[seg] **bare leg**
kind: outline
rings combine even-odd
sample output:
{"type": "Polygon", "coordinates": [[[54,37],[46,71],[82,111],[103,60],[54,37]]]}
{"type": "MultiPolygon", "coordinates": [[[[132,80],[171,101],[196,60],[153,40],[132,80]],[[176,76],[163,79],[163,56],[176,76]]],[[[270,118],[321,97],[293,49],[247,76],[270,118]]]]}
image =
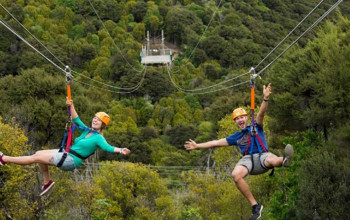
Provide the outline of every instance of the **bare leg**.
{"type": "Polygon", "coordinates": [[[49,168],[48,170],[48,165],[54,165],[54,161],[53,158],[55,150],[41,150],[43,151],[38,151],[33,155],[29,156],[15,157],[7,156],[3,155],[3,160],[8,163],[12,163],[20,165],[28,165],[34,163],[38,163],[39,166],[43,174],[44,184],[48,183],[51,178],[50,177],[49,168]]]}
{"type": "Polygon", "coordinates": [[[8,163],[12,163],[20,165],[28,165],[34,163],[40,163],[48,165],[53,165],[53,158],[55,150],[40,150],[42,151],[38,151],[34,154],[29,156],[13,157],[4,155],[3,158],[4,161],[8,163]]]}
{"type": "Polygon", "coordinates": [[[48,165],[40,163],[38,163],[39,166],[43,175],[43,180],[44,184],[47,184],[51,179],[49,170],[48,165]]]}
{"type": "Polygon", "coordinates": [[[232,176],[234,180],[236,186],[240,191],[247,199],[251,204],[252,205],[258,204],[257,203],[251,192],[247,183],[244,178],[247,174],[248,176],[248,169],[244,166],[239,165],[237,166],[236,166],[232,173],[232,176]]]}
{"type": "Polygon", "coordinates": [[[278,157],[275,155],[271,153],[267,156],[267,157],[264,162],[265,167],[278,167],[282,166],[283,158],[284,157],[278,157]]]}

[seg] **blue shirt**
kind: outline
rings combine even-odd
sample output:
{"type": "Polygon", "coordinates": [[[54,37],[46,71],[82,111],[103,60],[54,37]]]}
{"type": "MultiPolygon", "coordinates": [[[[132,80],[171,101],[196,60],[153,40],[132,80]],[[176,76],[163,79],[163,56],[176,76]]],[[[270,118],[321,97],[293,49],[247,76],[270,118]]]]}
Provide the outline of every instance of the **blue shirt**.
{"type": "MultiPolygon", "coordinates": [[[[226,137],[226,141],[227,141],[229,145],[235,145],[239,147],[241,151],[242,154],[245,155],[251,131],[251,125],[240,131],[235,132],[235,133],[228,137],[226,137]]],[[[264,148],[260,144],[257,136],[252,136],[251,141],[251,145],[248,149],[247,154],[252,154],[262,152],[264,152],[264,148]]],[[[262,143],[268,152],[268,147],[266,141],[263,129],[263,127],[258,124],[256,126],[257,135],[258,134],[262,143]]]]}

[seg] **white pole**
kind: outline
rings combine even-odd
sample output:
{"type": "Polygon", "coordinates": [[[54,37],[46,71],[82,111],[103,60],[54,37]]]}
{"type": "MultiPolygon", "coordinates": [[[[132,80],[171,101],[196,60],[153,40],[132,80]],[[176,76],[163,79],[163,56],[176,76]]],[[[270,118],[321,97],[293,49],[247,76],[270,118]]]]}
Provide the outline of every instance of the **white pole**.
{"type": "Polygon", "coordinates": [[[150,44],[149,31],[147,31],[147,43],[146,54],[148,57],[150,49],[150,44]]]}

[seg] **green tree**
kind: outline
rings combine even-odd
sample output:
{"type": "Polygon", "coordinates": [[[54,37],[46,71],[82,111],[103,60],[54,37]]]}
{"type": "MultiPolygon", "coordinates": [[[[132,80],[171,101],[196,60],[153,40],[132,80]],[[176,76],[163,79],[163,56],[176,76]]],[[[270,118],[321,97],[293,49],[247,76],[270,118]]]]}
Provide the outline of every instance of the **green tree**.
{"type": "Polygon", "coordinates": [[[63,78],[55,77],[48,74],[42,69],[36,68],[25,70],[19,77],[8,76],[0,79],[1,102],[4,104],[1,106],[0,111],[4,118],[4,119],[8,120],[14,117],[19,124],[28,132],[29,139],[38,145],[46,144],[50,141],[57,141],[60,134],[58,134],[59,128],[63,126],[65,120],[64,105],[65,84],[63,78]],[[34,128],[36,132],[32,132],[34,128]]]}
{"type": "Polygon", "coordinates": [[[69,33],[68,34],[68,35],[71,39],[76,40],[83,37],[84,36],[85,28],[83,25],[74,25],[71,29],[69,33]]]}
{"type": "Polygon", "coordinates": [[[173,128],[172,128],[166,133],[170,138],[170,143],[180,149],[181,149],[185,148],[183,146],[186,141],[190,139],[194,139],[198,134],[198,131],[194,128],[196,127],[188,126],[177,126],[173,128]]]}
{"type": "Polygon", "coordinates": [[[225,16],[223,24],[225,25],[232,26],[237,26],[241,24],[241,20],[240,16],[237,13],[233,12],[229,12],[231,13],[227,13],[225,16]]]}
{"type": "Polygon", "coordinates": [[[0,76],[2,77],[10,74],[14,75],[18,75],[17,74],[18,69],[17,71],[18,66],[16,62],[18,58],[19,57],[15,55],[8,55],[5,53],[1,51],[0,54],[0,76]]]}
{"type": "Polygon", "coordinates": [[[173,42],[180,44],[185,43],[187,43],[183,41],[186,35],[185,31],[187,27],[197,32],[198,31],[198,27],[202,24],[199,18],[192,12],[184,9],[175,8],[174,10],[169,11],[165,19],[164,24],[166,28],[165,29],[165,33],[168,39],[173,42]]]}
{"type": "Polygon", "coordinates": [[[62,6],[68,7],[72,9],[72,11],[75,11],[76,9],[76,1],[74,0],[62,1],[64,0],[59,0],[58,3],[61,7],[62,6]]]}
{"type": "Polygon", "coordinates": [[[152,1],[148,1],[147,3],[148,7],[147,11],[145,17],[144,15],[143,23],[145,23],[147,30],[150,30],[152,34],[153,33],[156,33],[163,22],[163,19],[159,12],[158,5],[157,5],[152,1]]]}
{"type": "Polygon", "coordinates": [[[197,67],[201,64],[208,60],[209,59],[204,50],[197,48],[193,53],[192,60],[193,64],[197,67]]]}
{"type": "Polygon", "coordinates": [[[212,79],[219,79],[221,77],[223,72],[222,71],[220,64],[215,60],[211,60],[206,62],[201,66],[207,78],[212,79]]]}
{"type": "MultiPolygon", "coordinates": [[[[181,149],[177,149],[177,148],[169,144],[165,143],[161,140],[158,138],[156,139],[152,139],[148,141],[145,143],[149,148],[151,151],[151,164],[157,166],[190,166],[193,164],[193,160],[192,155],[185,151],[181,149]]],[[[172,180],[176,179],[177,181],[179,172],[175,170],[174,174],[173,172],[168,173],[173,176],[172,180]]]]}
{"type": "Polygon", "coordinates": [[[100,206],[98,211],[100,214],[102,210],[112,218],[125,218],[136,219],[140,218],[145,219],[176,219],[177,213],[168,191],[156,172],[152,171],[144,166],[130,163],[109,162],[105,162],[99,174],[95,176],[94,181],[99,192],[98,194],[106,205],[100,206]]]}
{"type": "Polygon", "coordinates": [[[149,25],[148,28],[152,33],[156,33],[154,32],[158,31],[160,24],[161,24],[157,16],[152,15],[152,16],[149,17],[148,24],[149,25]]]}
{"type": "Polygon", "coordinates": [[[170,83],[170,82],[167,76],[163,73],[158,70],[152,69],[150,68],[146,70],[146,74],[142,87],[135,93],[138,94],[148,95],[151,99],[155,100],[159,100],[161,97],[165,97],[170,95],[174,90],[170,83]]]}
{"type": "Polygon", "coordinates": [[[152,127],[147,126],[147,127],[142,128],[140,132],[140,140],[143,141],[147,141],[151,139],[156,138],[158,137],[158,133],[156,129],[152,127]]]}
{"type": "Polygon", "coordinates": [[[208,141],[213,140],[216,136],[215,131],[215,127],[213,123],[206,121],[203,122],[202,121],[198,127],[199,134],[196,139],[197,142],[199,143],[208,141]]]}
{"type": "Polygon", "coordinates": [[[173,105],[173,99],[170,97],[166,98],[162,98],[159,100],[159,104],[155,106],[155,108],[153,112],[153,117],[152,117],[156,123],[156,125],[161,127],[162,128],[167,126],[168,124],[170,127],[172,120],[173,116],[175,115],[175,111],[173,105]]]}
{"type": "Polygon", "coordinates": [[[343,124],[342,119],[348,117],[347,103],[349,99],[347,91],[349,87],[348,83],[347,64],[347,51],[349,51],[349,45],[344,43],[344,37],[348,31],[343,32],[341,28],[349,22],[347,19],[340,19],[337,25],[329,22],[318,33],[318,37],[308,44],[304,49],[298,50],[294,50],[271,70],[275,73],[279,72],[282,74],[270,74],[271,82],[276,85],[276,90],[279,94],[274,101],[277,108],[272,109],[278,120],[287,120],[293,118],[288,124],[276,123],[275,128],[277,132],[284,126],[291,130],[294,128],[299,130],[312,127],[323,132],[326,139],[332,126],[338,127],[343,124]],[[290,69],[290,62],[297,63],[290,69]],[[335,77],[340,80],[328,80],[335,77]],[[293,127],[296,124],[300,125],[293,127]]]}
{"type": "Polygon", "coordinates": [[[343,165],[339,161],[332,153],[322,151],[315,151],[311,158],[304,162],[300,175],[300,190],[299,199],[296,205],[297,218],[305,218],[312,216],[316,219],[322,219],[326,218],[333,219],[346,219],[350,217],[349,213],[345,211],[344,204],[348,204],[350,200],[349,193],[349,189],[347,186],[349,185],[350,173],[348,169],[344,169],[343,165]]]}
{"type": "Polygon", "coordinates": [[[244,93],[238,92],[233,95],[233,96],[229,97],[225,96],[221,96],[214,101],[210,106],[205,108],[203,114],[204,114],[204,118],[209,121],[217,121],[219,120],[225,115],[232,112],[234,109],[240,106],[245,106],[249,104],[250,104],[250,100],[249,96],[250,94],[246,92],[244,93]]]}
{"type": "Polygon", "coordinates": [[[132,8],[132,13],[135,19],[135,22],[139,23],[140,22],[141,22],[146,14],[148,7],[147,3],[146,3],[143,1],[137,1],[137,2],[133,9],[132,8]]]}
{"type": "MultiPolygon", "coordinates": [[[[197,213],[199,213],[201,218],[193,218],[196,219],[218,219],[222,218],[227,219],[237,219],[248,218],[250,211],[249,206],[240,194],[239,190],[233,186],[234,182],[230,179],[217,179],[211,172],[201,173],[192,171],[182,173],[182,179],[189,191],[183,199],[182,204],[189,205],[183,207],[183,213],[189,212],[191,210],[195,209],[197,213]]],[[[197,217],[199,214],[192,214],[197,217]]]]}
{"type": "Polygon", "coordinates": [[[131,87],[127,85],[128,81],[128,80],[133,81],[133,79],[132,78],[136,76],[138,81],[136,82],[138,82],[140,77],[137,74],[136,70],[141,70],[141,69],[138,65],[136,59],[134,59],[132,55],[123,50],[121,51],[118,50],[118,54],[117,52],[111,59],[110,64],[112,71],[111,78],[109,79],[115,82],[116,82],[120,80],[124,75],[126,78],[121,80],[122,82],[123,87],[131,87]]]}
{"type": "MultiPolygon", "coordinates": [[[[32,216],[33,218],[38,208],[38,204],[29,198],[28,194],[35,183],[34,176],[35,176],[33,167],[25,169],[21,166],[9,165],[1,167],[0,175],[1,179],[0,184],[0,212],[4,219],[9,218],[23,219],[32,216]]],[[[4,124],[0,116],[0,151],[6,155],[21,156],[27,153],[31,146],[27,144],[28,138],[24,135],[24,131],[17,126],[13,120],[12,124],[4,124]]]]}
{"type": "Polygon", "coordinates": [[[186,8],[191,11],[195,13],[197,17],[200,17],[198,18],[203,19],[205,15],[205,13],[206,13],[204,8],[200,5],[195,3],[192,3],[188,5],[184,8],[186,8]]]}
{"type": "Polygon", "coordinates": [[[208,56],[208,57],[216,59],[220,59],[222,53],[224,52],[225,48],[227,48],[228,44],[225,40],[225,39],[219,36],[215,35],[207,38],[201,42],[202,47],[208,56]]]}
{"type": "Polygon", "coordinates": [[[137,41],[142,42],[145,38],[145,25],[142,23],[138,23],[138,25],[137,23],[133,29],[133,33],[132,31],[133,36],[137,41]]]}
{"type": "Polygon", "coordinates": [[[119,6],[118,2],[115,2],[111,0],[106,0],[108,1],[97,1],[93,3],[95,8],[101,19],[110,20],[115,21],[113,22],[118,22],[121,17],[122,12],[122,8],[119,6]]]}

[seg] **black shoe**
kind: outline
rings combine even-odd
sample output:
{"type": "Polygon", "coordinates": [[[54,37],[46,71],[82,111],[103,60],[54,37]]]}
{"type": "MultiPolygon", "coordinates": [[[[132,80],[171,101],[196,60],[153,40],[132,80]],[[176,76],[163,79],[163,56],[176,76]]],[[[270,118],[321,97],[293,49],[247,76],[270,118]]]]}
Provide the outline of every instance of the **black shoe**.
{"type": "Polygon", "coordinates": [[[262,205],[258,203],[256,205],[252,206],[252,214],[250,218],[250,220],[255,220],[260,218],[261,216],[261,212],[263,208],[263,205],[262,205]]]}
{"type": "Polygon", "coordinates": [[[283,160],[282,164],[284,167],[288,167],[290,165],[294,152],[292,145],[288,144],[287,144],[284,151],[283,160]]]}

